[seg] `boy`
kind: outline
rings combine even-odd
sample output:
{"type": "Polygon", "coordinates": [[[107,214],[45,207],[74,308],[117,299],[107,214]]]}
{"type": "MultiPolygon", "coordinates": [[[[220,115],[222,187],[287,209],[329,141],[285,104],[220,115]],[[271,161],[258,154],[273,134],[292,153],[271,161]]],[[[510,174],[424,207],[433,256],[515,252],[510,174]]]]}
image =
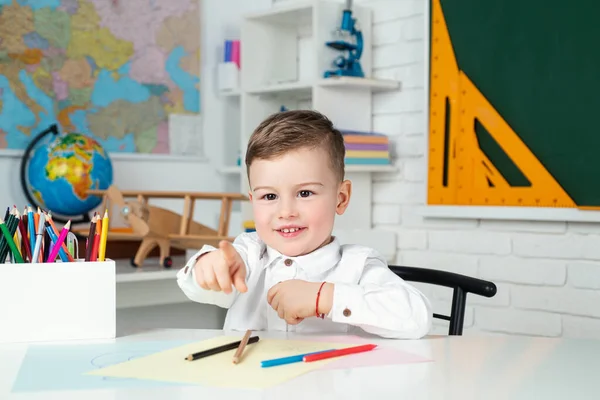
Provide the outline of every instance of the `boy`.
{"type": "Polygon", "coordinates": [[[228,309],[224,330],[277,330],[303,332],[347,332],[356,328],[387,338],[420,338],[429,332],[432,316],[430,303],[420,292],[390,271],[385,260],[372,249],[356,245],[341,245],[332,234],[335,216],[343,214],[350,200],[351,182],[344,179],[345,146],[342,135],[325,116],[313,111],[302,110],[276,113],[261,123],[250,138],[245,159],[250,187],[249,196],[253,209],[256,232],[240,234],[232,244],[223,240],[218,249],[205,245],[177,274],[179,288],[193,301],[212,304],[228,309]]]}

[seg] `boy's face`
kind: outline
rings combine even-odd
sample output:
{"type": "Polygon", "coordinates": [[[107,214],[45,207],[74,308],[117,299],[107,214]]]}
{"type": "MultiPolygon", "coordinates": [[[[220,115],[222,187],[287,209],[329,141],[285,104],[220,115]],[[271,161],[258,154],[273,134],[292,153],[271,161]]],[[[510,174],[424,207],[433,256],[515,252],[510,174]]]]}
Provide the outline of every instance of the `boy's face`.
{"type": "Polygon", "coordinates": [[[307,254],[329,243],[336,213],[341,215],[347,207],[350,198],[351,186],[350,181],[339,182],[333,172],[326,152],[321,149],[301,149],[270,160],[259,159],[252,162],[249,172],[250,189],[249,196],[253,207],[256,230],[261,239],[269,246],[289,257],[307,254]]]}

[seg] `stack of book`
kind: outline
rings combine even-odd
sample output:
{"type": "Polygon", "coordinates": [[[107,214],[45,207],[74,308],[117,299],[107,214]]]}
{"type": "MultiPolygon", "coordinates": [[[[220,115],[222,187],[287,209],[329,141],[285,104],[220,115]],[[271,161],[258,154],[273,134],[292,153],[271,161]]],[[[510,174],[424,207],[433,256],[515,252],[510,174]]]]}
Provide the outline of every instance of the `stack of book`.
{"type": "Polygon", "coordinates": [[[344,138],[346,152],[345,165],[386,165],[390,164],[389,147],[389,139],[386,135],[370,132],[348,131],[342,131],[344,138]]]}

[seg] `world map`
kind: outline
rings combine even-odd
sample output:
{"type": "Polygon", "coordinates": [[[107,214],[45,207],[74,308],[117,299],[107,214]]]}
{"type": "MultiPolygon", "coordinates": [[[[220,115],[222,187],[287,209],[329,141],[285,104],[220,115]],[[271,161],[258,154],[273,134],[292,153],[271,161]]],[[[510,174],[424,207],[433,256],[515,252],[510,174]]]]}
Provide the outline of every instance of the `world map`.
{"type": "Polygon", "coordinates": [[[25,149],[34,136],[53,124],[58,124],[62,131],[82,133],[96,140],[109,152],[169,153],[169,114],[200,114],[200,31],[199,0],[0,0],[0,149],[25,149]]]}

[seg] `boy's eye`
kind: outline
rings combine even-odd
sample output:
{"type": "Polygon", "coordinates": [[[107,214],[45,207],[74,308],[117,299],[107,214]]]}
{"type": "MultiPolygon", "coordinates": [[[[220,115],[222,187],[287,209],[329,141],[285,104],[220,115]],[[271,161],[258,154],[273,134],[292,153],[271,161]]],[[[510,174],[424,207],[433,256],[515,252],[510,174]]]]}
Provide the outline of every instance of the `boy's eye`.
{"type": "Polygon", "coordinates": [[[314,193],[308,190],[303,190],[299,192],[300,197],[308,197],[312,195],[314,193]]]}
{"type": "Polygon", "coordinates": [[[275,194],[271,193],[267,194],[262,197],[267,200],[270,200],[271,201],[276,199],[278,197],[275,194]]]}

